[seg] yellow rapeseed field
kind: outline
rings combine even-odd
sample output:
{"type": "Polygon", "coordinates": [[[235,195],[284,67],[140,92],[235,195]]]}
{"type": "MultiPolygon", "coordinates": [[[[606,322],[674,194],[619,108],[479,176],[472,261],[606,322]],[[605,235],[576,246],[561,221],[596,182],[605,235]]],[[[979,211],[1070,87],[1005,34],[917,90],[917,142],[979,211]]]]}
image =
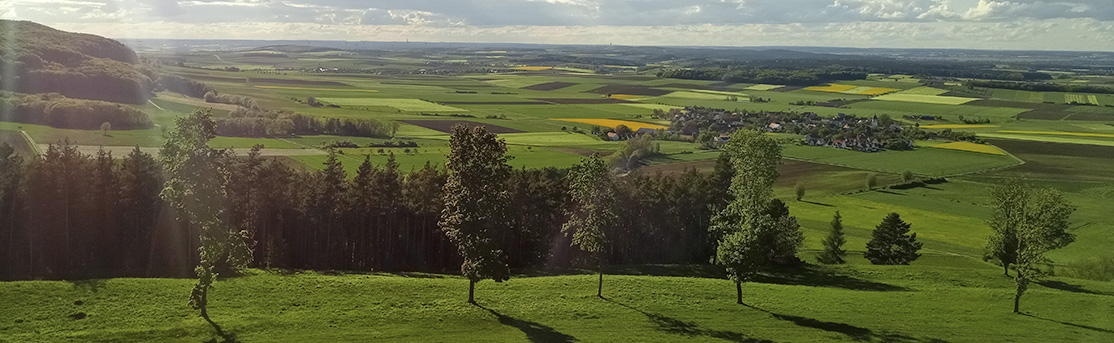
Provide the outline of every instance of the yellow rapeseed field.
{"type": "Polygon", "coordinates": [[[624,100],[628,100],[644,98],[647,96],[638,95],[626,94],[611,94],[611,98],[619,99],[624,100]]]}
{"type": "Polygon", "coordinates": [[[827,86],[817,86],[807,87],[803,90],[815,91],[832,92],[842,92],[850,90],[858,87],[858,86],[851,85],[835,84],[831,84],[827,86]]]}
{"type": "Polygon", "coordinates": [[[633,130],[638,130],[642,128],[657,129],[668,129],[668,127],[661,125],[631,121],[610,119],[550,119],[555,120],[572,122],[613,128],[623,124],[633,130]]]}
{"type": "Polygon", "coordinates": [[[967,151],[991,154],[1000,155],[1005,155],[1005,152],[998,148],[990,145],[980,144],[968,142],[952,142],[931,146],[937,148],[967,151]]]}
{"type": "Polygon", "coordinates": [[[936,124],[934,125],[921,125],[920,128],[931,129],[954,129],[977,128],[993,128],[999,126],[993,125],[981,125],[959,124],[936,124]]]}
{"type": "Polygon", "coordinates": [[[512,69],[516,69],[519,70],[536,71],[553,69],[553,67],[543,66],[524,66],[520,67],[516,67],[512,69]]]}

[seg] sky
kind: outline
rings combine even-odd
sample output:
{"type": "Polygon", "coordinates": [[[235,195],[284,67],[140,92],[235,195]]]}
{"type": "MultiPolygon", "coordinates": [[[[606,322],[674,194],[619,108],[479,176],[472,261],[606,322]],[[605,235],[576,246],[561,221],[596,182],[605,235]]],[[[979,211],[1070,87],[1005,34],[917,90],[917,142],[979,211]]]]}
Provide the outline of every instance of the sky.
{"type": "Polygon", "coordinates": [[[1114,0],[383,0],[0,0],[0,18],[30,20],[65,30],[97,34],[113,38],[147,38],[380,41],[579,44],[711,46],[798,46],[1047,50],[1114,51],[1114,0]]]}

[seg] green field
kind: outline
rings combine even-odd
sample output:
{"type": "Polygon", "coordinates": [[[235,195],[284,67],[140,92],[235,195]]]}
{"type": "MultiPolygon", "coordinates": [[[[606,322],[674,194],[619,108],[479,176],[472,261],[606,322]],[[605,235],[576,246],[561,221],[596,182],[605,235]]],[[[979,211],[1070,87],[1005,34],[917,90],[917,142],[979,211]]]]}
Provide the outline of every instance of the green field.
{"type": "Polygon", "coordinates": [[[909,170],[916,174],[934,176],[945,176],[972,173],[990,169],[1005,167],[1018,164],[1017,160],[1008,156],[994,155],[956,150],[921,148],[910,151],[885,151],[873,153],[867,153],[823,147],[799,146],[785,146],[783,153],[786,157],[859,169],[898,173],[909,170]]]}
{"type": "Polygon", "coordinates": [[[318,98],[318,101],[341,106],[357,106],[380,107],[390,107],[405,111],[421,111],[444,112],[466,112],[466,110],[449,106],[446,106],[417,99],[395,98],[318,98]]]}
{"type": "Polygon", "coordinates": [[[878,100],[923,103],[935,104],[954,105],[959,105],[976,100],[975,98],[969,98],[945,96],[933,95],[917,93],[897,93],[879,96],[873,99],[878,100]]]}

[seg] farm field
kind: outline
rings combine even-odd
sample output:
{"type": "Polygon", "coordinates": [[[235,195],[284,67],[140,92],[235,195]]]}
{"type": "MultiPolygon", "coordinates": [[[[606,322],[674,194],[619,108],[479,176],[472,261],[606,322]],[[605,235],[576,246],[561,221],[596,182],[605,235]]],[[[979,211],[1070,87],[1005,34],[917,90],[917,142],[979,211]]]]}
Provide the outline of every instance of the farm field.
{"type": "Polygon", "coordinates": [[[908,102],[935,104],[950,105],[961,105],[978,99],[970,98],[957,97],[911,93],[902,93],[898,93],[879,96],[874,98],[876,100],[908,102]]]}
{"type": "Polygon", "coordinates": [[[454,107],[441,105],[421,100],[415,99],[383,98],[317,98],[321,102],[343,106],[371,106],[390,107],[405,111],[421,111],[444,112],[466,112],[467,110],[454,107]]]}
{"type": "Polygon", "coordinates": [[[1020,162],[1010,157],[964,151],[941,149],[916,149],[912,151],[886,151],[874,153],[866,153],[822,147],[800,146],[785,146],[783,154],[787,157],[860,169],[894,173],[900,173],[909,170],[916,174],[931,176],[949,176],[976,172],[1015,165],[1020,162]]]}
{"type": "Polygon", "coordinates": [[[989,145],[966,142],[952,142],[931,146],[934,148],[947,149],[976,152],[998,155],[1005,155],[1005,152],[998,148],[989,145]]]}

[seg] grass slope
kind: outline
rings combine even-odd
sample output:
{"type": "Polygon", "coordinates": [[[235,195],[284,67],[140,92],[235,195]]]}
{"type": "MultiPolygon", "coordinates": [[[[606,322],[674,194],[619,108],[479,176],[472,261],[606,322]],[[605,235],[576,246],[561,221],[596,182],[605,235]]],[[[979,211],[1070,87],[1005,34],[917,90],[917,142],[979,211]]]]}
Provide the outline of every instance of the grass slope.
{"type": "MultiPolygon", "coordinates": [[[[1021,303],[1027,315],[1010,314],[1014,282],[992,267],[961,269],[928,265],[912,266],[851,265],[828,268],[815,267],[792,274],[761,278],[763,283],[747,283],[743,288],[745,305],[734,304],[732,282],[720,278],[631,275],[605,276],[604,299],[595,298],[595,275],[576,275],[516,278],[504,283],[482,282],[477,285],[478,307],[464,303],[467,281],[452,275],[323,275],[312,273],[286,275],[263,273],[220,281],[211,294],[210,315],[243,342],[337,341],[540,342],[680,341],[795,342],[836,341],[927,342],[1046,341],[1100,342],[1114,340],[1114,324],[1105,316],[1090,315],[1114,311],[1114,287],[1103,283],[1064,279],[1048,284],[1056,288],[1034,286],[1021,303]]],[[[94,342],[125,341],[192,342],[214,338],[211,328],[186,305],[185,300],[193,281],[178,279],[114,279],[76,282],[40,281],[0,283],[0,296],[8,300],[0,315],[0,341],[71,341],[94,342]],[[87,315],[82,319],[71,319],[77,312],[87,315]]],[[[612,273],[718,276],[716,268],[655,266],[648,268],[613,268],[612,273]]]]}

